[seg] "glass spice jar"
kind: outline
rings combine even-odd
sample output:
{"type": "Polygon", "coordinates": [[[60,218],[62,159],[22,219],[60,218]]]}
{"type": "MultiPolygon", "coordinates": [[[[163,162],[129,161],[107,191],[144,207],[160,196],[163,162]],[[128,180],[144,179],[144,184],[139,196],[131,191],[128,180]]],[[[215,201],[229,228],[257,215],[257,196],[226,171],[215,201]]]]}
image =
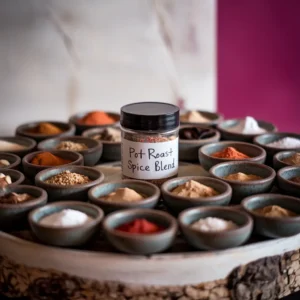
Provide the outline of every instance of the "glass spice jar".
{"type": "Polygon", "coordinates": [[[137,179],[149,181],[159,186],[168,179],[177,176],[178,172],[178,143],[179,121],[179,108],[173,104],[154,102],[140,102],[126,105],[121,108],[121,117],[120,122],[122,134],[121,141],[122,163],[122,178],[137,179]]]}

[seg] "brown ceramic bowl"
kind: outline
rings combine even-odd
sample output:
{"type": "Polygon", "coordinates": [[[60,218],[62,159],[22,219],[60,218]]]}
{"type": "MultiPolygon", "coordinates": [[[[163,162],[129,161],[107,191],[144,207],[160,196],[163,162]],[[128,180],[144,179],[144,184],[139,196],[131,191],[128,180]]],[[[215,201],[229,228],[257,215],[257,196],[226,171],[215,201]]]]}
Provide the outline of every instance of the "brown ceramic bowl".
{"type": "Polygon", "coordinates": [[[12,150],[8,149],[1,151],[1,149],[0,148],[0,153],[6,152],[4,153],[10,153],[15,154],[21,157],[31,152],[35,149],[36,145],[36,141],[30,138],[19,136],[14,136],[12,137],[0,137],[0,141],[2,140],[7,142],[19,144],[25,147],[23,148],[25,149],[17,150],[12,150]]]}
{"type": "Polygon", "coordinates": [[[89,111],[89,112],[78,113],[70,117],[69,121],[70,123],[75,125],[76,127],[76,133],[79,134],[88,129],[95,128],[101,128],[111,126],[118,124],[118,123],[120,119],[120,115],[116,113],[110,112],[106,112],[108,115],[114,119],[115,119],[115,123],[110,124],[96,125],[87,125],[80,123],[80,120],[84,117],[89,113],[93,111],[89,111]]]}
{"type": "Polygon", "coordinates": [[[46,152],[50,152],[50,153],[63,159],[66,159],[71,161],[70,163],[61,165],[59,166],[63,166],[68,165],[66,166],[75,165],[83,165],[83,159],[82,155],[76,152],[71,151],[59,150],[53,150],[49,151],[37,151],[30,153],[23,157],[22,162],[24,172],[30,179],[34,179],[37,173],[41,171],[46,169],[53,168],[53,166],[46,166],[38,165],[31,163],[31,162],[35,156],[41,153],[46,152]]]}
{"type": "Polygon", "coordinates": [[[34,122],[31,122],[23,124],[17,127],[16,131],[16,135],[19,136],[23,136],[31,138],[38,142],[42,141],[42,140],[55,137],[68,136],[73,136],[75,133],[75,126],[72,124],[62,122],[54,121],[38,121],[34,122]],[[58,134],[50,135],[30,132],[30,129],[31,130],[38,126],[41,123],[50,123],[56,126],[62,130],[63,130],[62,133],[58,134]]]}
{"type": "Polygon", "coordinates": [[[14,154],[10,153],[0,152],[0,160],[7,160],[10,164],[7,166],[2,167],[0,168],[9,169],[18,169],[18,168],[21,163],[21,158],[18,156],[14,154]]]}

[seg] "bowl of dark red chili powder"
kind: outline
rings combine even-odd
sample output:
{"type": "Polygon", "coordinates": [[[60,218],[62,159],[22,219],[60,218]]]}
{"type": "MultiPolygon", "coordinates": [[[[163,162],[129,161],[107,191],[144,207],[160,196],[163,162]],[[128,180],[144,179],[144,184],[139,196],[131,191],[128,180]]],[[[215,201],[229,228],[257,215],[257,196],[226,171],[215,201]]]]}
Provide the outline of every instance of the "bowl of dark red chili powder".
{"type": "Polygon", "coordinates": [[[138,254],[143,255],[161,252],[169,248],[172,244],[177,232],[177,224],[176,219],[166,212],[148,209],[128,209],[109,214],[105,219],[103,223],[104,232],[109,242],[117,249],[122,252],[133,254],[138,254]]]}
{"type": "Polygon", "coordinates": [[[111,112],[99,111],[92,111],[88,112],[85,112],[76,114],[70,117],[69,122],[75,125],[76,127],[76,132],[77,134],[81,134],[85,130],[97,127],[105,127],[115,125],[119,122],[120,118],[120,115],[116,113],[111,112]]]}

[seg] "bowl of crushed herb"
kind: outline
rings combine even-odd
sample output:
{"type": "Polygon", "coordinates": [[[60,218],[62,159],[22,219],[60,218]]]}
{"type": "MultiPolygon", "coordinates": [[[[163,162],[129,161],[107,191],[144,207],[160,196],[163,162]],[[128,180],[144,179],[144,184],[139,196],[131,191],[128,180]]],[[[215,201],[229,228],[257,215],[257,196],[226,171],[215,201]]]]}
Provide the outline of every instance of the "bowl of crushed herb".
{"type": "Polygon", "coordinates": [[[54,121],[38,121],[36,122],[31,122],[23,124],[17,127],[16,132],[16,136],[23,136],[31,138],[38,142],[42,141],[42,140],[55,137],[66,136],[71,136],[75,134],[75,126],[72,124],[62,122],[54,121]]]}
{"type": "Polygon", "coordinates": [[[67,200],[77,200],[86,201],[89,199],[87,194],[89,189],[94,186],[101,183],[104,179],[104,174],[100,171],[91,167],[81,166],[67,165],[65,166],[55,167],[41,171],[36,175],[35,180],[35,184],[40,187],[47,191],[50,202],[54,201],[67,200]]]}
{"type": "Polygon", "coordinates": [[[27,154],[34,150],[36,146],[36,143],[34,139],[18,136],[11,137],[5,136],[7,137],[0,137],[0,153],[10,153],[18,155],[20,157],[22,157],[27,154]]]}
{"type": "Polygon", "coordinates": [[[82,136],[94,139],[95,140],[100,141],[103,145],[103,151],[101,159],[104,161],[120,161],[121,159],[121,131],[119,127],[114,126],[114,127],[110,126],[109,127],[101,128],[94,128],[86,130],[82,133],[82,136]]]}
{"type": "Polygon", "coordinates": [[[3,190],[0,190],[0,229],[3,230],[24,229],[27,223],[27,216],[29,212],[33,209],[46,204],[47,200],[47,193],[42,189],[34,186],[24,185],[18,185],[16,186],[9,186],[3,190]]]}
{"type": "Polygon", "coordinates": [[[256,194],[269,192],[273,185],[276,176],[276,172],[270,167],[265,165],[251,162],[237,161],[227,162],[218,164],[211,168],[209,172],[213,177],[217,178],[226,182],[232,187],[232,198],[231,202],[235,204],[239,204],[245,197],[256,194]]]}
{"type": "Polygon", "coordinates": [[[18,156],[14,154],[10,153],[0,152],[0,168],[14,169],[18,169],[20,164],[21,164],[21,158],[18,156]]]}
{"type": "Polygon", "coordinates": [[[265,194],[260,194],[248,197],[243,200],[241,204],[244,210],[252,216],[254,220],[254,227],[257,234],[271,238],[277,238],[291,236],[300,233],[300,199],[298,198],[279,194],[267,193],[265,194]]]}
{"type": "Polygon", "coordinates": [[[220,114],[212,112],[207,111],[193,110],[187,110],[189,111],[182,112],[180,116],[180,124],[185,125],[192,125],[197,126],[201,125],[208,126],[214,126],[216,125],[223,120],[223,116],[220,114]]]}
{"type": "Polygon", "coordinates": [[[223,141],[209,144],[201,147],[198,152],[199,158],[200,163],[204,169],[208,171],[211,167],[219,163],[230,161],[248,161],[263,164],[266,158],[266,154],[265,150],[258,146],[249,143],[241,142],[231,142],[223,141]]]}
{"type": "Polygon", "coordinates": [[[167,181],[161,186],[162,196],[167,207],[176,213],[180,212],[185,209],[193,207],[204,206],[217,206],[228,205],[231,199],[232,193],[231,186],[227,183],[221,180],[215,178],[200,176],[187,176],[185,177],[179,177],[171,179],[167,181]]]}
{"type": "Polygon", "coordinates": [[[72,137],[64,137],[49,139],[43,141],[38,144],[38,149],[43,151],[52,150],[61,150],[72,151],[80,153],[83,157],[84,161],[84,165],[89,166],[94,166],[100,159],[102,155],[103,147],[102,143],[99,141],[91,138],[79,136],[74,136],[72,137]]]}
{"type": "Polygon", "coordinates": [[[104,232],[109,242],[117,249],[122,252],[133,254],[146,255],[161,252],[169,248],[172,244],[177,232],[177,224],[176,219],[166,212],[157,210],[147,209],[127,209],[111,213],[104,219],[103,224],[104,232]]]}
{"type": "Polygon", "coordinates": [[[47,151],[37,151],[30,153],[23,157],[22,162],[23,168],[25,175],[29,177],[30,179],[34,179],[35,175],[39,172],[46,169],[59,166],[68,165],[83,165],[83,159],[82,155],[76,152],[59,150],[51,150],[47,151]]]}
{"type": "Polygon", "coordinates": [[[289,195],[300,197],[300,166],[288,166],[290,167],[285,167],[279,170],[277,174],[277,178],[278,186],[283,192],[289,195]]]}
{"type": "Polygon", "coordinates": [[[273,160],[273,166],[275,170],[278,170],[284,167],[291,166],[299,166],[300,168],[300,149],[297,153],[297,151],[281,151],[274,155],[273,160]]]}

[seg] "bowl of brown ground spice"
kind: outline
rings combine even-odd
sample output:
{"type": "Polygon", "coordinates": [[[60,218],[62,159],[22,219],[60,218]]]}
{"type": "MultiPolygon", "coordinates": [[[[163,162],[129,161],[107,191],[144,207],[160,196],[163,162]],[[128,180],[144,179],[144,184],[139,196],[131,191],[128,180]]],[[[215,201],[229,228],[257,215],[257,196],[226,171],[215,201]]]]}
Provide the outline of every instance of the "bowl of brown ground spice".
{"type": "Polygon", "coordinates": [[[91,167],[79,166],[73,166],[65,165],[67,166],[56,167],[44,170],[38,173],[35,178],[35,184],[40,187],[46,190],[48,194],[49,201],[70,200],[76,200],[87,201],[88,199],[87,193],[90,188],[96,185],[101,183],[104,179],[104,174],[100,171],[91,167]]]}
{"type": "Polygon", "coordinates": [[[292,196],[300,197],[300,166],[291,166],[280,169],[277,174],[277,180],[279,188],[285,193],[289,195],[294,195],[292,196]]]}
{"type": "Polygon", "coordinates": [[[273,166],[275,170],[278,170],[285,167],[290,166],[299,166],[300,168],[300,151],[281,151],[274,155],[273,160],[273,166]]]}

